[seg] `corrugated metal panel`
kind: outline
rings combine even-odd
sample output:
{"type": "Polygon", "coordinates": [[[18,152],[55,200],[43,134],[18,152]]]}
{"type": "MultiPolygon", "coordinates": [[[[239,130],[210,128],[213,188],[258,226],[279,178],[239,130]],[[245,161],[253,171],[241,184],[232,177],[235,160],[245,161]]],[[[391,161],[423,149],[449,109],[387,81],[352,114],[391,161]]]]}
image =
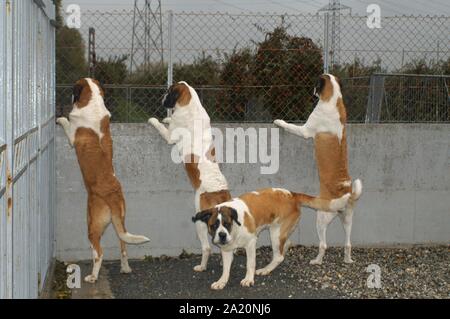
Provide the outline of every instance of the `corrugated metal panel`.
{"type": "Polygon", "coordinates": [[[55,15],[54,4],[49,0],[27,1],[7,1],[0,1],[0,81],[5,84],[0,89],[0,281],[0,298],[34,298],[38,297],[54,254],[54,213],[55,205],[54,188],[54,129],[55,45],[55,31],[51,21],[55,15]]]}

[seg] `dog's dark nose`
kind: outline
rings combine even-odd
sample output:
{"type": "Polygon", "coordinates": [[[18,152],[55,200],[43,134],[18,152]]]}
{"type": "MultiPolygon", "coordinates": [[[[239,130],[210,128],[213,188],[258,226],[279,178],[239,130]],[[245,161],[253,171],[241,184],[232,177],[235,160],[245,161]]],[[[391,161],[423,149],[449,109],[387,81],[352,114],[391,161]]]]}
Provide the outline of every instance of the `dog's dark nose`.
{"type": "Polygon", "coordinates": [[[226,240],[227,234],[224,232],[220,232],[219,234],[219,238],[221,242],[225,242],[226,240]]]}

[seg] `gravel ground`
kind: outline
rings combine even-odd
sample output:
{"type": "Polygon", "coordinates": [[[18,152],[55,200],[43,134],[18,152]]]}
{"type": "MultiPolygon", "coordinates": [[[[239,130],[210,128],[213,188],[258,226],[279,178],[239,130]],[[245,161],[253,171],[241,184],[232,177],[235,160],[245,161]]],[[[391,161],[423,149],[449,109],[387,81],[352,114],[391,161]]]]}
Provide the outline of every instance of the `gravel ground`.
{"type": "MultiPolygon", "coordinates": [[[[450,298],[450,246],[425,247],[421,246],[405,248],[353,248],[354,264],[348,265],[343,262],[343,248],[328,248],[323,265],[317,266],[309,265],[309,261],[316,256],[317,248],[298,246],[291,248],[286,259],[271,275],[265,277],[255,276],[255,287],[243,288],[238,285],[245,274],[245,255],[239,252],[234,260],[228,285],[221,291],[213,291],[209,289],[211,283],[218,279],[221,273],[220,256],[212,255],[208,270],[202,273],[193,272],[192,267],[199,262],[201,256],[184,254],[177,258],[160,257],[142,261],[131,261],[130,265],[133,269],[133,273],[127,275],[119,274],[120,262],[104,263],[109,272],[109,281],[112,292],[116,298],[450,298]],[[369,275],[366,271],[366,267],[371,264],[377,264],[381,269],[381,288],[367,288],[367,279],[369,275]]],[[[257,267],[263,266],[271,260],[271,248],[263,247],[257,252],[257,267]]]]}

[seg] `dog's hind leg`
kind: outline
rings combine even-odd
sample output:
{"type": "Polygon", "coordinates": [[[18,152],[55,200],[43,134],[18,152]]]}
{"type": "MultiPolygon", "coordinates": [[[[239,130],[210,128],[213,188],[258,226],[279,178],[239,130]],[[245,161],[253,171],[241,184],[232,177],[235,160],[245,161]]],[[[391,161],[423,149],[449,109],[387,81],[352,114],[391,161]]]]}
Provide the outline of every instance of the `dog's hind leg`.
{"type": "Polygon", "coordinates": [[[354,262],[351,257],[351,235],[352,225],[353,211],[353,207],[349,207],[343,212],[338,214],[342,223],[345,233],[344,254],[344,262],[347,263],[352,263],[354,262]]]}
{"type": "Polygon", "coordinates": [[[316,227],[319,239],[319,252],[316,258],[310,261],[310,265],[318,265],[322,264],[323,257],[327,248],[326,239],[326,233],[327,227],[330,223],[337,215],[339,213],[334,213],[322,211],[317,211],[316,227]]]}
{"type": "Polygon", "coordinates": [[[110,210],[106,203],[99,197],[95,195],[89,195],[88,202],[88,237],[90,241],[93,254],[93,266],[92,273],[85,277],[85,281],[90,283],[94,283],[97,281],[103,258],[103,251],[100,242],[104,231],[109,224],[111,220],[111,215],[110,210]]]}
{"type": "Polygon", "coordinates": [[[211,248],[208,239],[208,230],[207,225],[203,222],[198,220],[195,224],[198,237],[201,243],[202,251],[202,256],[200,265],[196,265],[194,268],[194,271],[201,272],[206,270],[209,257],[211,253],[211,248]]]}
{"type": "Polygon", "coordinates": [[[290,244],[288,239],[297,224],[300,217],[300,212],[298,211],[278,223],[272,224],[270,227],[270,236],[272,245],[273,255],[272,261],[268,265],[263,268],[257,270],[256,273],[258,275],[268,275],[283,261],[290,244]]]}
{"type": "Polygon", "coordinates": [[[284,260],[284,256],[281,254],[280,247],[280,239],[281,225],[277,224],[274,224],[270,226],[270,235],[272,246],[273,253],[272,260],[270,263],[263,268],[256,270],[256,275],[260,275],[264,276],[269,274],[284,260]]]}
{"type": "Polygon", "coordinates": [[[121,259],[121,267],[120,272],[123,273],[131,273],[132,271],[132,270],[129,265],[128,260],[126,243],[124,241],[120,240],[121,252],[120,261],[121,259]]]}

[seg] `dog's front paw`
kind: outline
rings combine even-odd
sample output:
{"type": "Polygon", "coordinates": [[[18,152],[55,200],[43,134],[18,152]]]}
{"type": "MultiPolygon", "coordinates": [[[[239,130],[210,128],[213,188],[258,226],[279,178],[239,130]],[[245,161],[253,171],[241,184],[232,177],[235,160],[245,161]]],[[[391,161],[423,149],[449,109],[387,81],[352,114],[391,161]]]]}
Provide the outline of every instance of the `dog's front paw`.
{"type": "Polygon", "coordinates": [[[65,125],[63,124],[68,123],[68,119],[64,117],[60,117],[56,119],[56,123],[60,125],[65,125]]]}
{"type": "Polygon", "coordinates": [[[125,274],[127,274],[132,273],[132,269],[128,266],[130,265],[125,265],[127,266],[122,266],[120,272],[120,273],[125,274]]]}
{"type": "Polygon", "coordinates": [[[211,285],[211,289],[216,290],[221,290],[226,286],[227,282],[219,280],[216,282],[215,282],[211,285]]]}
{"type": "Polygon", "coordinates": [[[350,264],[354,263],[354,260],[350,257],[345,257],[344,259],[344,263],[350,264]]]}
{"type": "Polygon", "coordinates": [[[254,279],[252,279],[244,278],[240,283],[241,286],[244,287],[250,287],[254,285],[254,279]]]}
{"type": "Polygon", "coordinates": [[[315,259],[314,259],[310,261],[310,265],[321,265],[322,263],[322,259],[317,258],[315,259]]]}
{"type": "Polygon", "coordinates": [[[97,281],[97,277],[91,274],[91,275],[86,276],[84,279],[84,281],[88,283],[92,283],[92,284],[96,282],[97,281]]]}
{"type": "Polygon", "coordinates": [[[204,272],[206,269],[207,268],[201,265],[196,265],[193,269],[194,271],[199,272],[204,272]]]}
{"type": "Polygon", "coordinates": [[[283,120],[278,119],[273,122],[274,124],[275,125],[279,127],[284,127],[287,123],[283,120]]]}
{"type": "Polygon", "coordinates": [[[162,123],[166,124],[170,124],[172,120],[172,118],[171,117],[167,117],[163,119],[162,122],[162,123]]]}
{"type": "Polygon", "coordinates": [[[159,120],[156,118],[153,117],[149,119],[148,122],[149,123],[154,126],[156,127],[157,126],[160,124],[159,120]]]}
{"type": "Polygon", "coordinates": [[[270,270],[265,268],[260,268],[262,269],[257,269],[256,271],[256,275],[262,276],[266,276],[270,274],[271,272],[270,270]]]}

